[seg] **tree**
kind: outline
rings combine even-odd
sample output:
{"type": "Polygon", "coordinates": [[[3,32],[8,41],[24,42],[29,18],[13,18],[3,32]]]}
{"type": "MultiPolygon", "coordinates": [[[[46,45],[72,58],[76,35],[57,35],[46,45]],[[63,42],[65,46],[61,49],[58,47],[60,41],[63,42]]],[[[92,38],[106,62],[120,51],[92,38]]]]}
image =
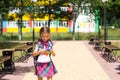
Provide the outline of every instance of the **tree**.
{"type": "Polygon", "coordinates": [[[72,15],[73,14],[73,21],[74,21],[73,23],[73,32],[72,32],[72,39],[75,40],[75,21],[76,21],[76,18],[80,12],[82,12],[83,9],[82,9],[84,6],[81,6],[83,4],[84,1],[83,0],[69,0],[70,3],[70,2],[73,8],[72,15]],[[81,9],[80,9],[81,8],[81,9]]]}
{"type": "Polygon", "coordinates": [[[22,21],[22,17],[24,14],[28,14],[31,15],[31,13],[35,12],[33,13],[36,13],[34,14],[36,15],[32,14],[32,19],[34,16],[34,18],[39,17],[43,17],[48,14],[49,14],[49,23],[50,25],[50,20],[53,19],[58,18],[58,15],[59,17],[61,13],[63,15],[60,17],[65,16],[66,16],[66,12],[64,16],[64,12],[63,14],[61,10],[60,12],[60,7],[58,6],[60,6],[67,2],[68,1],[60,0],[55,0],[51,2],[50,0],[37,0],[37,2],[32,3],[32,0],[1,0],[0,2],[1,6],[0,11],[1,9],[1,13],[5,13],[6,18],[4,19],[9,20],[13,20],[18,19],[18,27],[19,25],[18,29],[18,33],[19,31],[18,36],[20,41],[22,38],[22,26],[23,28],[22,21]],[[20,11],[15,13],[17,14],[14,16],[15,15],[8,16],[10,17],[7,16],[9,11],[16,10],[14,9],[18,9],[20,11]],[[55,11],[59,11],[60,13],[58,14],[57,15],[55,11]],[[54,14],[55,16],[56,17],[51,17],[51,14],[54,14]],[[33,11],[33,4],[34,6],[34,11],[33,11]]]}
{"type": "Polygon", "coordinates": [[[110,0],[107,5],[107,13],[108,15],[107,16],[108,24],[113,25],[115,24],[119,26],[114,26],[116,27],[120,26],[119,22],[120,20],[120,9],[119,11],[120,5],[120,0],[110,0]],[[112,20],[114,19],[115,17],[116,19],[114,22],[114,24],[112,20]]]}
{"type": "MultiPolygon", "coordinates": [[[[89,8],[90,12],[90,13],[94,14],[95,9],[96,10],[100,10],[100,19],[102,23],[103,21],[104,7],[103,8],[104,5],[102,1],[103,0],[83,0],[85,1],[81,0],[70,0],[71,2],[79,6],[77,7],[81,9],[82,12],[82,10],[86,10],[86,6],[82,6],[81,8],[81,4],[86,5],[84,4],[89,4],[91,5],[87,6],[89,8]]],[[[107,13],[106,17],[108,25],[109,23],[110,25],[112,18],[117,17],[115,18],[119,20],[120,18],[120,9],[119,11],[120,5],[120,0],[108,0],[106,7],[107,13]]]]}
{"type": "MultiPolygon", "coordinates": [[[[111,24],[114,17],[116,17],[117,21],[118,20],[120,19],[120,9],[119,11],[120,5],[120,0],[108,0],[107,4],[106,5],[107,14],[106,12],[107,15],[106,16],[107,24],[111,25],[113,24],[111,24]]],[[[103,5],[104,7],[102,0],[98,0],[94,1],[95,0],[89,0],[90,5],[91,4],[90,8],[91,12],[95,11],[96,10],[100,10],[100,18],[102,24],[103,21],[104,9],[103,5]]]]}
{"type": "Polygon", "coordinates": [[[0,24],[0,34],[2,34],[2,21],[7,19],[8,15],[7,17],[7,13],[9,12],[9,6],[7,5],[10,5],[10,1],[8,0],[0,0],[0,17],[1,15],[0,24]]]}

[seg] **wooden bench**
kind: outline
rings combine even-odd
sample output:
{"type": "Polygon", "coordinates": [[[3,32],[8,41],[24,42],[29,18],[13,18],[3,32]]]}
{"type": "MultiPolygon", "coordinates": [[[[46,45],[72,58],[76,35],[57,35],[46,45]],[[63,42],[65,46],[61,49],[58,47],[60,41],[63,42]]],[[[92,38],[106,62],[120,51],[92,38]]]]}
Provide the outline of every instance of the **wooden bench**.
{"type": "Polygon", "coordinates": [[[26,52],[32,51],[32,47],[34,46],[26,45],[25,45],[15,48],[15,51],[26,51],[24,52],[28,51],[26,52]]]}
{"type": "Polygon", "coordinates": [[[21,62],[27,61],[28,57],[30,57],[30,54],[27,53],[32,52],[33,48],[33,45],[29,45],[25,44],[25,45],[15,48],[15,51],[21,51],[21,58],[18,60],[16,61],[21,62]]]}
{"type": "Polygon", "coordinates": [[[9,73],[13,73],[14,69],[15,71],[14,57],[15,59],[14,52],[15,51],[21,51],[22,54],[20,55],[25,56],[24,58],[26,59],[27,58],[26,55],[28,54],[25,54],[31,51],[32,51],[33,45],[30,43],[26,43],[26,44],[21,46],[14,49],[4,49],[0,50],[2,51],[2,56],[0,56],[0,66],[1,72],[9,73]]]}
{"type": "Polygon", "coordinates": [[[100,51],[101,51],[103,46],[102,45],[101,43],[105,42],[102,40],[94,40],[94,49],[100,51]]]}
{"type": "Polygon", "coordinates": [[[14,52],[13,54],[14,50],[15,49],[3,49],[2,52],[2,57],[1,55],[0,60],[2,72],[6,73],[10,73],[10,74],[14,72],[15,68],[15,66],[13,58],[14,56],[13,57],[14,52]]]}
{"type": "Polygon", "coordinates": [[[120,48],[114,45],[104,45],[103,50],[103,55],[108,57],[108,61],[112,62],[119,61],[120,61],[118,57],[116,56],[118,53],[119,50],[120,52],[120,48]]]}
{"type": "Polygon", "coordinates": [[[11,56],[0,56],[0,66],[2,71],[4,68],[3,63],[11,58],[9,57],[11,56]]]}
{"type": "Polygon", "coordinates": [[[89,38],[89,44],[94,44],[94,40],[96,39],[94,35],[90,35],[89,38]]]}
{"type": "Polygon", "coordinates": [[[111,45],[111,42],[104,42],[103,45],[101,52],[103,54],[110,51],[108,50],[110,49],[105,48],[105,45],[111,45]]]}

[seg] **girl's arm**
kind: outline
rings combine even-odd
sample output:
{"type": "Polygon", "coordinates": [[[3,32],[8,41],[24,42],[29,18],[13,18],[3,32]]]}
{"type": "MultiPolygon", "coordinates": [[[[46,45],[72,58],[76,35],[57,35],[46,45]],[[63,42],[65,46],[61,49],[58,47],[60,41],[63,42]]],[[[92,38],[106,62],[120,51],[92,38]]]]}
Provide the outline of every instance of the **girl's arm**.
{"type": "Polygon", "coordinates": [[[40,55],[41,52],[39,51],[34,51],[32,55],[35,56],[40,55]]]}
{"type": "Polygon", "coordinates": [[[53,49],[52,48],[53,46],[53,42],[51,40],[49,43],[50,53],[53,55],[51,56],[55,56],[56,55],[53,49]]]}
{"type": "Polygon", "coordinates": [[[40,55],[40,54],[45,52],[45,50],[39,50],[38,52],[38,46],[36,44],[35,50],[34,50],[32,55],[35,56],[40,55]]]}
{"type": "Polygon", "coordinates": [[[51,49],[50,51],[53,57],[54,56],[56,55],[54,51],[51,49]]]}

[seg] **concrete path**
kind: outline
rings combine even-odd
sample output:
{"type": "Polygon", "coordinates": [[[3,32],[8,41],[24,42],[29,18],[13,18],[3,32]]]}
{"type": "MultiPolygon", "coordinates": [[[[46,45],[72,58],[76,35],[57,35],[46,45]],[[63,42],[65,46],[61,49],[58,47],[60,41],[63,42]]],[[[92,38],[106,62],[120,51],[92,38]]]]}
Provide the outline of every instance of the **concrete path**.
{"type": "MultiPolygon", "coordinates": [[[[84,42],[78,41],[55,41],[54,49],[56,53],[56,56],[52,58],[56,67],[58,71],[58,73],[52,78],[55,80],[110,80],[110,78],[108,76],[100,66],[98,62],[95,59],[87,48],[83,43],[84,42]]],[[[37,80],[37,79],[33,72],[28,72],[30,73],[26,73],[24,78],[21,80],[37,80]]],[[[44,80],[46,80],[45,78],[44,80]]]]}

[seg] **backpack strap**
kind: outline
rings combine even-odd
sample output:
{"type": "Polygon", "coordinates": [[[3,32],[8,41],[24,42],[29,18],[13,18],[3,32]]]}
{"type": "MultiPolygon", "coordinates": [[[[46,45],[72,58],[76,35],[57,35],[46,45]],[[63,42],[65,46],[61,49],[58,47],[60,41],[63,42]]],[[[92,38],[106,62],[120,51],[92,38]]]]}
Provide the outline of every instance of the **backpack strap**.
{"type": "MultiPolygon", "coordinates": [[[[42,45],[42,44],[39,39],[37,44],[38,48],[38,51],[44,48],[42,45]]],[[[51,50],[53,45],[52,41],[50,39],[47,44],[48,45],[48,49],[51,50]]],[[[34,57],[34,60],[37,61],[39,55],[38,55],[34,57]]],[[[52,62],[51,55],[51,54],[49,54],[50,59],[52,62]]]]}

